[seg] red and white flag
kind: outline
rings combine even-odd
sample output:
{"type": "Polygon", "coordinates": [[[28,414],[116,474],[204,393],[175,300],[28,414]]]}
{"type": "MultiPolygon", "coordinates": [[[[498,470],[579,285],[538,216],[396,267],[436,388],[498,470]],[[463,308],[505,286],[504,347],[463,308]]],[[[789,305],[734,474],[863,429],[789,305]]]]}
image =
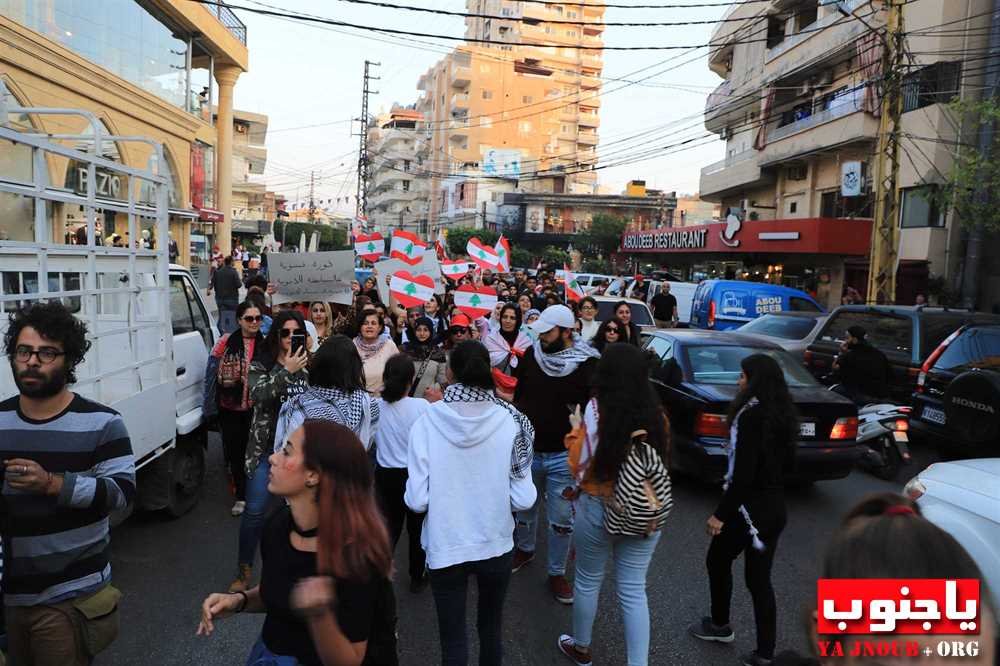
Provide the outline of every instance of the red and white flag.
{"type": "Polygon", "coordinates": [[[569,270],[568,266],[564,264],[564,270],[565,290],[567,301],[573,302],[581,300],[586,295],[582,286],[578,282],[576,276],[569,270]]]}
{"type": "Polygon", "coordinates": [[[494,248],[484,244],[478,238],[472,237],[467,244],[467,252],[471,260],[474,262],[482,269],[496,270],[499,261],[496,250],[494,248]]]}
{"type": "Polygon", "coordinates": [[[390,257],[399,259],[412,266],[419,264],[427,247],[426,243],[419,239],[414,233],[398,230],[393,232],[390,247],[390,257]]]}
{"type": "Polygon", "coordinates": [[[498,272],[503,273],[509,273],[511,269],[510,250],[510,245],[508,239],[501,235],[494,248],[498,258],[497,267],[498,272]]]}
{"type": "Polygon", "coordinates": [[[491,313],[496,306],[498,299],[495,288],[483,286],[479,287],[470,284],[466,284],[461,286],[453,292],[455,306],[462,312],[474,319],[491,313]]]}
{"type": "Polygon", "coordinates": [[[385,243],[384,239],[380,233],[376,231],[371,234],[366,234],[360,233],[355,236],[354,246],[357,256],[367,261],[374,262],[378,261],[383,254],[385,249],[385,243]]]}
{"type": "Polygon", "coordinates": [[[471,265],[467,261],[461,260],[451,261],[445,260],[440,263],[442,274],[447,278],[456,281],[467,275],[471,265]]]}
{"type": "Polygon", "coordinates": [[[414,276],[407,271],[397,271],[391,275],[389,286],[391,295],[396,298],[397,302],[404,307],[408,308],[422,305],[432,298],[434,293],[434,281],[429,275],[414,276]]]}
{"type": "Polygon", "coordinates": [[[435,247],[439,261],[444,261],[448,259],[447,248],[447,241],[444,229],[440,228],[438,234],[437,238],[435,241],[435,247]]]}

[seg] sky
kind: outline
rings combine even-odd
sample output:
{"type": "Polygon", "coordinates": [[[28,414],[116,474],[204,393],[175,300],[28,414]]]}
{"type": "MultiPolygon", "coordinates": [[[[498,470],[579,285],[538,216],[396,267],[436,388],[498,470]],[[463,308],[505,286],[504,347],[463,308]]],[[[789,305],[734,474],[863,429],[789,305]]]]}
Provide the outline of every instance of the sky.
{"type": "MultiPolygon", "coordinates": [[[[354,29],[310,24],[235,10],[248,29],[249,71],[241,76],[235,88],[236,108],[269,115],[267,168],[263,179],[270,189],[287,196],[290,202],[307,200],[311,170],[316,172],[316,198],[328,200],[355,194],[358,139],[359,124],[349,120],[360,115],[364,60],[379,62],[369,108],[371,114],[416,101],[420,93],[416,88],[418,77],[460,42],[386,35],[354,29]]],[[[664,146],[664,154],[643,161],[599,170],[599,185],[619,193],[631,179],[646,179],[647,186],[682,193],[697,192],[701,167],[724,157],[724,143],[705,136],[702,117],[706,97],[722,80],[706,67],[707,48],[692,50],[636,51],[605,51],[603,78],[648,79],[634,85],[605,80],[602,87],[598,155],[610,160],[621,159],[612,152],[664,146]],[[656,131],[639,142],[611,144],[647,129],[656,131]],[[678,141],[692,138],[694,147],[669,154],[678,141]]],[[[366,26],[462,36],[465,28],[462,18],[353,4],[342,0],[280,0],[237,0],[232,5],[299,12],[366,26]]],[[[607,46],[707,44],[714,25],[638,27],[608,26],[603,37],[607,46]]],[[[725,6],[676,9],[606,9],[605,20],[642,22],[715,21],[723,15],[725,6]]],[[[464,12],[465,0],[396,0],[392,3],[464,12]]],[[[616,4],[687,4],[706,0],[616,0],[616,4]]],[[[354,215],[353,202],[331,207],[331,212],[354,215]]]]}

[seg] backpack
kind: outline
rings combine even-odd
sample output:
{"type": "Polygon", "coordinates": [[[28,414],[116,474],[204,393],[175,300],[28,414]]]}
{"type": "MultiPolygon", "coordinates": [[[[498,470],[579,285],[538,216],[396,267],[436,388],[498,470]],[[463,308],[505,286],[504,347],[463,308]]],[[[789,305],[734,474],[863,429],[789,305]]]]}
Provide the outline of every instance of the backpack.
{"type": "Polygon", "coordinates": [[[644,430],[636,430],[631,437],[631,444],[620,469],[615,483],[613,496],[605,501],[604,526],[609,534],[619,536],[639,536],[646,537],[661,529],[672,507],[671,486],[669,474],[658,453],[642,439],[648,433],[644,430]]]}

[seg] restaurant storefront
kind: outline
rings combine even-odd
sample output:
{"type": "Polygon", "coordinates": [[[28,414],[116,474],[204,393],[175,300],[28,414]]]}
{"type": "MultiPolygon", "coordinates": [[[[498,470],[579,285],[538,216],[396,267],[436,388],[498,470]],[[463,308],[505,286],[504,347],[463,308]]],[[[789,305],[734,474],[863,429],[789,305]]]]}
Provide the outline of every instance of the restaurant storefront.
{"type": "Polygon", "coordinates": [[[849,286],[864,292],[867,270],[862,280],[857,269],[859,262],[866,262],[869,251],[872,220],[821,218],[792,219],[741,222],[734,219],[729,222],[641,231],[626,232],[622,237],[621,255],[628,258],[634,269],[666,269],[686,281],[697,282],[706,279],[737,279],[786,285],[807,291],[826,307],[839,306],[844,289],[849,286]]]}

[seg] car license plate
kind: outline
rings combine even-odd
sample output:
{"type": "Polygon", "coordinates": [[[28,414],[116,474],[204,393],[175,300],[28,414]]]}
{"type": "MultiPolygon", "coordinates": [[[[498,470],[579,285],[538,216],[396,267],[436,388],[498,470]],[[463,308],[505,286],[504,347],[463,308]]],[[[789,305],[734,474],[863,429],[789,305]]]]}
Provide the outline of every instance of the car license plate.
{"type": "Polygon", "coordinates": [[[816,424],[812,422],[805,422],[800,424],[800,436],[807,437],[816,437],[816,424]]]}
{"type": "Polygon", "coordinates": [[[899,442],[907,442],[909,441],[907,432],[893,431],[894,441],[899,442]]]}
{"type": "Polygon", "coordinates": [[[924,420],[941,425],[946,425],[946,416],[943,410],[932,407],[924,407],[921,415],[924,420]]]}

